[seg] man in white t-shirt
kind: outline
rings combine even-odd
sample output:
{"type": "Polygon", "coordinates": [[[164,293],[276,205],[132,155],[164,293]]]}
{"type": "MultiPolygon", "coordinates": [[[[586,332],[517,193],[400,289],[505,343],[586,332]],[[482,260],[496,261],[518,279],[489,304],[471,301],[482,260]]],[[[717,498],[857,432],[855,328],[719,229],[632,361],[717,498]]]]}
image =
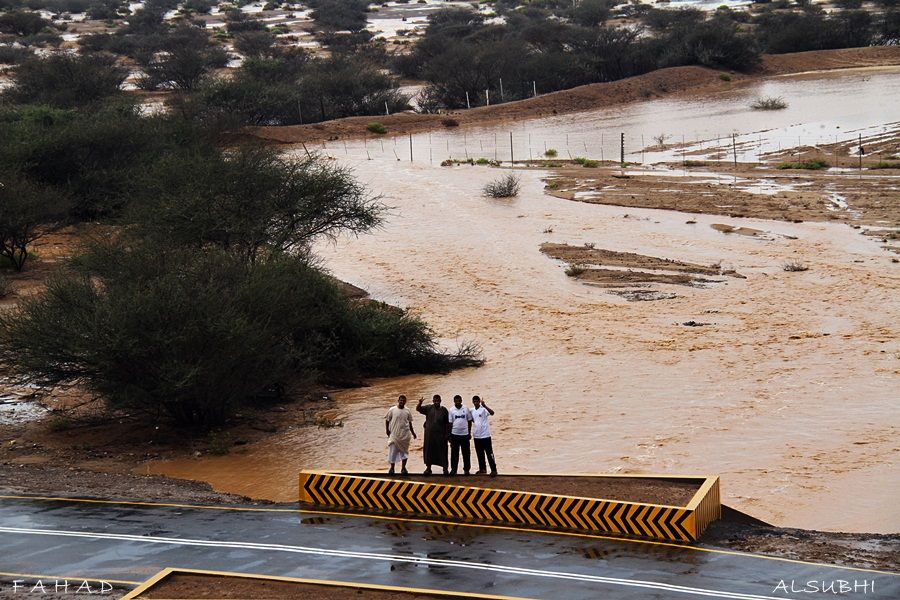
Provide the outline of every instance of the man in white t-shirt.
{"type": "Polygon", "coordinates": [[[462,451],[464,473],[469,476],[471,467],[470,452],[470,445],[469,441],[471,436],[472,420],[470,410],[462,405],[462,398],[459,394],[453,397],[454,407],[449,410],[449,422],[451,426],[450,438],[451,452],[451,468],[450,475],[456,475],[458,467],[460,450],[462,451]]]}
{"type": "Polygon", "coordinates": [[[473,433],[475,449],[479,467],[478,474],[486,474],[485,457],[491,470],[490,474],[492,477],[497,475],[497,469],[492,447],[491,432],[489,422],[489,417],[495,415],[494,411],[483,402],[480,397],[476,395],[472,399],[474,407],[471,411],[473,422],[473,433]]]}

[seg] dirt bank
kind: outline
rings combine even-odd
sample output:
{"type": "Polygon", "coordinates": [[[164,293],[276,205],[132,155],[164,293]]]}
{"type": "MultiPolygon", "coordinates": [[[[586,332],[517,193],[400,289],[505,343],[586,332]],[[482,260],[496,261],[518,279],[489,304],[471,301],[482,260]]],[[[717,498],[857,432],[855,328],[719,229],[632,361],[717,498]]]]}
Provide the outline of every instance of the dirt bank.
{"type": "Polygon", "coordinates": [[[451,113],[446,115],[429,115],[402,113],[386,116],[351,117],[316,124],[273,127],[249,127],[244,132],[260,139],[282,143],[297,143],[324,140],[374,137],[366,129],[367,124],[376,120],[385,126],[390,136],[402,135],[446,128],[445,122],[449,117],[460,127],[489,125],[506,121],[527,119],[592,110],[636,101],[673,95],[688,96],[712,93],[763,77],[800,72],[857,67],[895,65],[900,64],[900,46],[885,46],[808,52],[781,55],[765,56],[760,69],[752,74],[734,73],[728,82],[720,80],[720,70],[693,66],[666,68],[642,75],[608,83],[593,84],[541,95],[530,99],[451,113]]]}
{"type": "Polygon", "coordinates": [[[805,221],[835,221],[880,229],[883,225],[900,226],[900,206],[896,201],[897,169],[875,169],[852,172],[828,170],[787,170],[765,165],[740,165],[736,171],[728,165],[710,165],[690,166],[675,170],[626,169],[623,176],[621,169],[610,166],[590,169],[567,167],[557,169],[546,180],[546,193],[555,197],[582,202],[629,207],[675,210],[681,212],[798,222],[805,221]]]}
{"type": "Polygon", "coordinates": [[[170,576],[147,592],[140,595],[140,599],[192,600],[203,598],[249,600],[291,600],[299,598],[314,598],[318,600],[345,600],[350,597],[361,600],[413,600],[443,598],[448,596],[396,591],[378,590],[250,578],[246,577],[232,577],[216,575],[179,574],[170,576]]]}

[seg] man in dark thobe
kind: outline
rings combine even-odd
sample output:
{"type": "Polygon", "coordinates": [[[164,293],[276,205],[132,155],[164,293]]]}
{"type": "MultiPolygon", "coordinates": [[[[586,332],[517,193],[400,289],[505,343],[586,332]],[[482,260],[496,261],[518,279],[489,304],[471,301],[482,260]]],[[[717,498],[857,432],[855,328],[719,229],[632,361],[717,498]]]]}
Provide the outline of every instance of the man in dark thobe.
{"type": "Polygon", "coordinates": [[[423,407],[424,397],[420,398],[416,410],[426,416],[424,428],[424,461],[426,465],[425,475],[432,475],[432,465],[442,466],[443,474],[448,475],[448,458],[449,416],[448,410],[441,406],[441,395],[433,395],[432,406],[423,407]]]}

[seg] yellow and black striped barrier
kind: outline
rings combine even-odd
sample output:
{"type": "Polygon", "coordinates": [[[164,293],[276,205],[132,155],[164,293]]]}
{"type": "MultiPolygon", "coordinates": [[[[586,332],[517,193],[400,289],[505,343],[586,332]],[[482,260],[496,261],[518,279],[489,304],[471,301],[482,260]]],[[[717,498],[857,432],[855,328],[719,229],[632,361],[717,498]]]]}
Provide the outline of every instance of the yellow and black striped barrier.
{"type": "MultiPolygon", "coordinates": [[[[443,484],[437,477],[435,483],[359,474],[313,471],[302,471],[299,480],[300,502],[316,506],[468,521],[634,536],[680,542],[696,541],[711,522],[721,517],[718,477],[655,476],[651,475],[622,476],[590,475],[590,477],[633,477],[698,483],[698,490],[687,506],[671,506],[540,493],[443,484]]],[[[585,477],[589,475],[565,475],[559,477],[585,477]]]]}

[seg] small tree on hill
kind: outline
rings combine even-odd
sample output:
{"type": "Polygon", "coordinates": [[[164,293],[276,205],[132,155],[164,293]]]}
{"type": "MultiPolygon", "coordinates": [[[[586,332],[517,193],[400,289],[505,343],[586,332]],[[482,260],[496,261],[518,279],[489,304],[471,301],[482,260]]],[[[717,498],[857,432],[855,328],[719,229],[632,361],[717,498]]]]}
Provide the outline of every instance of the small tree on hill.
{"type": "Polygon", "coordinates": [[[66,216],[67,204],[60,195],[51,189],[44,187],[22,178],[16,174],[0,175],[0,256],[4,257],[17,271],[21,271],[28,257],[29,247],[38,239],[58,226],[66,216]]]}

